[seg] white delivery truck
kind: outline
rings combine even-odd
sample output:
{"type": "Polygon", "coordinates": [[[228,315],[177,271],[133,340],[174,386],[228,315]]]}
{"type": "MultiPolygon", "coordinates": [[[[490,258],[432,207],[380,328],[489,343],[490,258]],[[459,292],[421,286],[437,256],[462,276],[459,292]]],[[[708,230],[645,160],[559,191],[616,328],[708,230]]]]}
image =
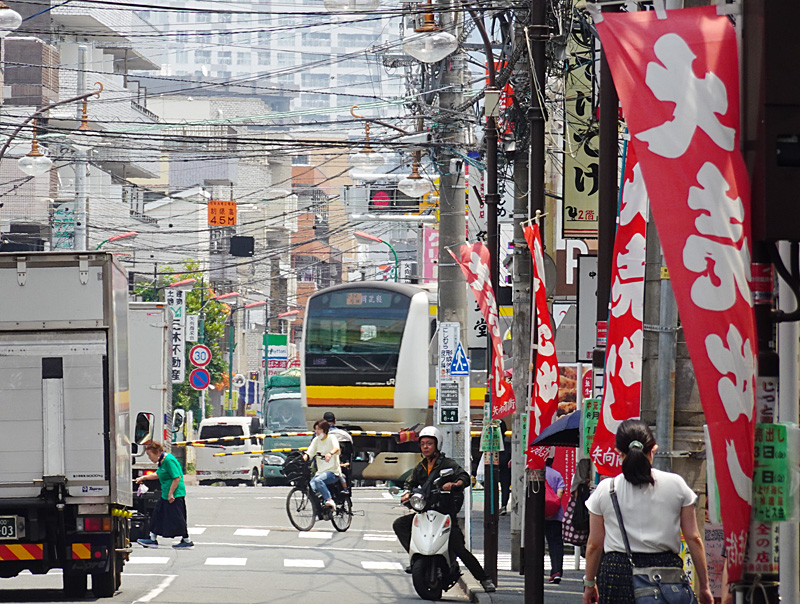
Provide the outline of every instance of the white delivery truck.
{"type": "MultiPolygon", "coordinates": [[[[128,354],[128,283],[125,271],[108,253],[26,252],[0,254],[0,495],[0,577],[13,577],[25,570],[41,575],[54,568],[62,568],[64,589],[74,596],[86,591],[88,574],[95,597],[111,597],[120,586],[122,569],[129,550],[129,517],[132,502],[128,354]]],[[[148,435],[153,431],[142,425],[148,435]]]]}
{"type": "Polygon", "coordinates": [[[196,449],[196,474],[200,485],[208,485],[222,480],[227,485],[232,486],[244,483],[254,487],[260,483],[261,452],[262,446],[260,439],[253,437],[260,432],[260,421],[258,417],[225,416],[205,418],[199,425],[199,440],[234,437],[222,442],[204,444],[196,449]],[[217,457],[213,454],[223,452],[237,454],[217,457]]]}
{"type": "MultiPolygon", "coordinates": [[[[171,355],[170,351],[171,315],[168,304],[158,302],[130,302],[128,319],[129,335],[129,364],[132,377],[130,384],[130,418],[137,418],[132,427],[132,460],[133,480],[146,473],[154,472],[157,468],[145,453],[143,446],[138,445],[150,436],[164,445],[165,450],[169,451],[173,433],[183,425],[183,410],[176,410],[174,417],[172,410],[171,355]]],[[[149,489],[145,494],[134,496],[134,514],[131,520],[131,540],[147,537],[149,532],[150,516],[161,495],[158,481],[151,481],[147,483],[149,489]]]]}

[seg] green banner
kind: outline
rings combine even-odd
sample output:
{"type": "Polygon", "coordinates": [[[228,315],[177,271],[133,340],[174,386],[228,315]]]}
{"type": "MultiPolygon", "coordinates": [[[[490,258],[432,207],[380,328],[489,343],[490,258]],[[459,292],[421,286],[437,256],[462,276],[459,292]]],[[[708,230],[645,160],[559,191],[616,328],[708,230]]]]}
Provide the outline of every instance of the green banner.
{"type": "Polygon", "coordinates": [[[481,435],[480,448],[480,452],[493,452],[501,450],[501,440],[502,438],[499,423],[500,422],[494,421],[492,423],[484,427],[481,435]]]}
{"type": "Polygon", "coordinates": [[[583,399],[582,418],[582,431],[583,455],[586,457],[591,457],[590,451],[593,438],[599,421],[602,399],[599,398],[583,399]]]}
{"type": "Polygon", "coordinates": [[[760,521],[775,522],[786,521],[793,515],[794,503],[790,487],[791,475],[789,456],[789,436],[787,432],[787,425],[778,423],[756,424],[755,437],[755,462],[753,479],[754,513],[756,519],[760,521]]]}

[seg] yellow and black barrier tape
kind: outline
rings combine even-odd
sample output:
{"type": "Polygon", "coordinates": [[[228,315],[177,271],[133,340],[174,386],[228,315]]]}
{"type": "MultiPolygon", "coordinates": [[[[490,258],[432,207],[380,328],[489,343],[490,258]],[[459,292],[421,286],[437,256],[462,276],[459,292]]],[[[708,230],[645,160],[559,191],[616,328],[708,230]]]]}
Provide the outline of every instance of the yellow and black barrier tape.
{"type": "Polygon", "coordinates": [[[212,455],[215,457],[223,456],[246,455],[254,454],[273,453],[286,453],[291,452],[306,451],[309,447],[301,447],[299,448],[279,448],[264,450],[258,450],[237,452],[223,453],[218,453],[212,455]]]}
{"type": "MultiPolygon", "coordinates": [[[[289,437],[310,436],[314,436],[315,432],[280,432],[282,433],[261,434],[257,434],[250,436],[232,436],[198,440],[172,442],[172,446],[182,446],[203,447],[209,445],[224,445],[229,442],[251,438],[255,438],[259,439],[289,437]]],[[[400,436],[401,432],[367,431],[349,431],[350,436],[394,437],[400,436]]]]}

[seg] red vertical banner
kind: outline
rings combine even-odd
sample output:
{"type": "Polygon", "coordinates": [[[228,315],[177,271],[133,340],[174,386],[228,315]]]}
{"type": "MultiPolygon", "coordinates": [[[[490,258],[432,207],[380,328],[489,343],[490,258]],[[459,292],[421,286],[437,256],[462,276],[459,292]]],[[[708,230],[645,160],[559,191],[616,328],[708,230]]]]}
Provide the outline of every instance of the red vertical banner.
{"type": "MultiPolygon", "coordinates": [[[[533,407],[529,420],[529,441],[532,442],[546,428],[550,426],[555,419],[558,407],[559,370],[555,345],[555,335],[548,309],[542,244],[540,230],[536,223],[523,228],[525,238],[533,257],[534,302],[536,311],[536,330],[535,334],[536,352],[534,368],[533,393],[533,407]]],[[[529,447],[527,449],[527,466],[531,469],[543,469],[550,447],[529,447]]]]}
{"type": "Polygon", "coordinates": [[[654,11],[595,15],[595,22],[613,76],[650,198],[650,208],[658,229],[707,423],[717,478],[730,582],[741,577],[751,512],[754,441],[755,378],[757,347],[750,284],[750,189],[745,165],[740,152],[740,133],[738,53],[734,29],[727,17],[717,15],[715,6],[667,11],[661,20],[654,11]]]}
{"type": "Polygon", "coordinates": [[[448,250],[459,265],[471,290],[475,296],[486,323],[492,343],[492,368],[490,380],[491,388],[492,419],[499,419],[516,412],[516,404],[511,385],[505,379],[502,343],[496,300],[490,278],[490,257],[488,249],[482,242],[471,244],[460,245],[458,255],[448,250]]]}
{"type": "Polygon", "coordinates": [[[641,396],[643,329],[643,311],[645,268],[645,249],[648,199],[643,177],[633,149],[629,147],[626,162],[623,189],[612,258],[610,308],[607,333],[604,386],[600,416],[590,451],[592,460],[601,474],[614,477],[621,472],[621,460],[615,449],[615,434],[620,423],[627,419],[639,417],[641,396]]]}

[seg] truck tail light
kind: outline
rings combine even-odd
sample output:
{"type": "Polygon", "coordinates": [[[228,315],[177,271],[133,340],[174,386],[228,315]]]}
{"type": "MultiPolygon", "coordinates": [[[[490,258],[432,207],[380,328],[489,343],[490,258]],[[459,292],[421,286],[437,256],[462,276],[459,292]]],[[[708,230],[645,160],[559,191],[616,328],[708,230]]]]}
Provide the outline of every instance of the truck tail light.
{"type": "Polygon", "coordinates": [[[83,520],[83,531],[88,532],[109,532],[111,529],[111,517],[105,516],[100,517],[85,517],[81,519],[79,517],[79,530],[80,528],[80,521],[83,520]]]}

